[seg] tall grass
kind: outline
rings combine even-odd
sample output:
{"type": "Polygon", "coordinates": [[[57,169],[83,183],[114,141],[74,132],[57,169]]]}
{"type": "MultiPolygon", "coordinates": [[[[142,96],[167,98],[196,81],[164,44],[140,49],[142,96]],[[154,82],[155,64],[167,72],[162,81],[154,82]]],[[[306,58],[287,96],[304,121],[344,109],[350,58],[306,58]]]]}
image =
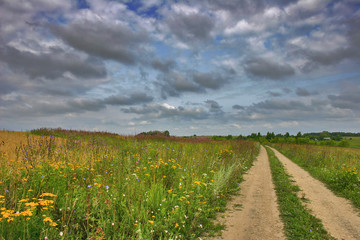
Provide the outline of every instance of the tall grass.
{"type": "Polygon", "coordinates": [[[360,177],[359,173],[360,167],[360,149],[344,148],[325,146],[302,145],[286,144],[273,144],[273,146],[300,166],[308,171],[313,176],[323,182],[332,190],[339,195],[340,195],[351,200],[356,207],[360,208],[360,177]]]}
{"type": "Polygon", "coordinates": [[[31,135],[21,140],[22,144],[15,147],[15,154],[11,158],[4,147],[0,147],[0,210],[0,238],[9,239],[134,239],[194,239],[213,227],[211,218],[215,216],[217,211],[223,209],[228,196],[236,190],[246,168],[249,168],[258,151],[258,147],[254,142],[236,141],[224,141],[218,142],[207,139],[160,139],[125,137],[109,134],[86,134],[62,131],[62,139],[51,136],[40,137],[31,135]]]}

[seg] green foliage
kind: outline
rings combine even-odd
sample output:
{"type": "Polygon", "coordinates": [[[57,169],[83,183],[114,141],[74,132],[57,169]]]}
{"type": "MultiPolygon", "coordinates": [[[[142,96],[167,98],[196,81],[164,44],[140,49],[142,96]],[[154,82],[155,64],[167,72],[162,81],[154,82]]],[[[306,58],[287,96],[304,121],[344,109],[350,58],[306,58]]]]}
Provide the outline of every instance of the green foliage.
{"type": "Polygon", "coordinates": [[[167,138],[125,137],[114,134],[58,130],[52,132],[44,129],[36,132],[44,137],[29,136],[17,150],[17,159],[8,159],[5,154],[0,154],[0,206],[1,210],[0,221],[0,239],[59,239],[61,235],[65,239],[197,239],[203,232],[218,228],[212,225],[212,219],[218,211],[222,211],[230,194],[237,190],[243,172],[249,168],[258,152],[258,144],[247,141],[213,141],[207,138],[167,138]],[[41,205],[44,192],[53,195],[51,204],[41,205]],[[61,134],[64,138],[57,138],[53,136],[61,134]]]}

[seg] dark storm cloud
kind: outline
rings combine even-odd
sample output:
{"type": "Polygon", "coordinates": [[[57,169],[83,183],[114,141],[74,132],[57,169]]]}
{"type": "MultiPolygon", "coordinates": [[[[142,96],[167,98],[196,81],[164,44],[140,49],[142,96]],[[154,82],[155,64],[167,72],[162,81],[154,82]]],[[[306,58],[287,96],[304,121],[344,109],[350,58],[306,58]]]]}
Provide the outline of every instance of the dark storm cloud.
{"type": "Polygon", "coordinates": [[[0,47],[0,60],[8,64],[9,67],[15,72],[25,73],[32,78],[41,77],[52,79],[62,77],[65,72],[69,72],[77,77],[86,78],[98,78],[106,76],[106,71],[102,62],[95,58],[89,58],[83,59],[74,53],[70,53],[58,48],[50,48],[50,53],[42,53],[36,54],[26,51],[22,51],[10,46],[0,47]]]}
{"type": "Polygon", "coordinates": [[[284,63],[278,63],[278,62],[263,58],[258,57],[254,57],[250,59],[246,60],[244,68],[246,72],[251,74],[252,75],[263,78],[267,78],[275,80],[280,80],[293,75],[295,74],[295,70],[288,64],[284,63]]]}
{"type": "Polygon", "coordinates": [[[211,18],[207,16],[198,14],[175,14],[170,16],[170,18],[166,20],[166,22],[171,32],[180,40],[187,43],[196,43],[201,41],[208,40],[211,32],[214,27],[214,24],[211,18]]]}
{"type": "Polygon", "coordinates": [[[154,98],[153,97],[146,94],[146,93],[136,92],[138,93],[134,93],[129,96],[118,95],[109,97],[104,100],[104,103],[111,105],[133,105],[141,103],[147,103],[153,101],[154,98]]]}
{"type": "Polygon", "coordinates": [[[62,25],[51,25],[50,28],[53,33],[62,39],[68,44],[76,49],[83,51],[91,55],[106,59],[114,60],[129,65],[136,64],[140,57],[144,57],[147,51],[142,46],[150,39],[147,33],[143,31],[135,31],[123,24],[112,24],[99,21],[83,21],[81,22],[74,22],[68,25],[60,26],[62,25]]]}

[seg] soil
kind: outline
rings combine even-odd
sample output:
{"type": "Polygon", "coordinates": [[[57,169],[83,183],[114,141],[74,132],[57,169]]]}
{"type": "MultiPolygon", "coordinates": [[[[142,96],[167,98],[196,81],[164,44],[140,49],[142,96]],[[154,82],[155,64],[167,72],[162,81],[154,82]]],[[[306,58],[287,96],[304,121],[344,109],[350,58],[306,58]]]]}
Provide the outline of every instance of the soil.
{"type": "Polygon", "coordinates": [[[222,233],[222,236],[215,239],[236,240],[242,239],[251,240],[270,240],[274,239],[278,240],[285,239],[283,231],[283,225],[280,218],[278,208],[276,195],[273,183],[267,154],[265,149],[261,145],[260,154],[252,167],[244,177],[244,181],[240,185],[241,191],[241,195],[235,197],[228,203],[227,207],[228,210],[225,214],[225,218],[218,220],[227,227],[225,229],[222,233]]]}
{"type": "Polygon", "coordinates": [[[288,174],[292,175],[296,185],[298,185],[309,201],[306,206],[311,210],[313,215],[322,220],[322,222],[326,230],[334,237],[338,239],[345,239],[347,240],[354,239],[360,240],[360,222],[359,211],[353,207],[351,203],[346,199],[337,196],[332,192],[326,188],[324,184],[310,176],[310,174],[291,161],[283,155],[274,149],[273,150],[279,160],[283,163],[288,174]]]}

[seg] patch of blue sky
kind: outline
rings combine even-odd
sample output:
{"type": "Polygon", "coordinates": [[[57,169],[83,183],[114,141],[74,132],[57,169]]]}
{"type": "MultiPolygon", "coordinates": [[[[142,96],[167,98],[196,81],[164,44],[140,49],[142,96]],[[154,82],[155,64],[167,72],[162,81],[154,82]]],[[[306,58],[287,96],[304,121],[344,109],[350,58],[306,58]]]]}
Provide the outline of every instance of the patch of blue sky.
{"type": "Polygon", "coordinates": [[[90,6],[87,1],[88,0],[76,0],[77,8],[78,9],[86,9],[90,8],[90,6]]]}
{"type": "Polygon", "coordinates": [[[264,45],[267,50],[272,50],[272,40],[271,39],[267,39],[264,43],[264,45]]]}
{"type": "Polygon", "coordinates": [[[169,58],[174,55],[174,49],[168,45],[164,44],[163,42],[157,41],[155,43],[154,41],[154,46],[156,49],[156,53],[158,57],[163,58],[169,58]]]}
{"type": "Polygon", "coordinates": [[[49,23],[60,24],[65,24],[68,22],[64,15],[62,13],[54,11],[50,12],[46,11],[41,11],[37,13],[35,17],[37,19],[46,19],[49,23]]]}
{"type": "MultiPolygon", "coordinates": [[[[151,5],[148,7],[144,6],[144,4],[139,0],[132,0],[125,3],[129,10],[135,12],[143,17],[149,17],[159,19],[162,17],[160,16],[162,15],[158,14],[158,8],[164,4],[164,2],[161,2],[160,6],[156,5],[151,5]]],[[[147,0],[143,0],[145,1],[147,0]]]]}

